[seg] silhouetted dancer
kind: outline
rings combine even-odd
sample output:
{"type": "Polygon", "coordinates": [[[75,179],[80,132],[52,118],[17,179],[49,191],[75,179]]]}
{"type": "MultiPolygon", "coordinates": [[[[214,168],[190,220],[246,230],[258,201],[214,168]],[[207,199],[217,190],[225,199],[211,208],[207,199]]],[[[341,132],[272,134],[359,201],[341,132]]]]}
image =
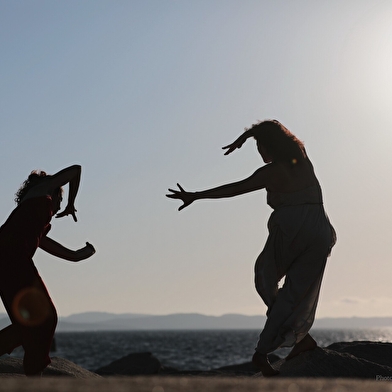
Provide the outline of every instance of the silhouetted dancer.
{"type": "Polygon", "coordinates": [[[169,189],[168,197],[182,200],[183,204],[179,210],[189,206],[193,201],[201,199],[214,199],[231,197],[266,188],[267,192],[267,202],[274,210],[268,222],[269,235],[263,250],[255,262],[255,283],[257,291],[267,306],[267,319],[256,348],[252,361],[260,369],[264,376],[272,376],[278,373],[269,363],[267,354],[281,347],[294,347],[286,359],[290,359],[304,351],[313,349],[318,345],[308,333],[313,323],[326,261],[336,240],[336,234],[324,210],[321,189],[303,144],[286,128],[276,120],[259,122],[247,130],[233,143],[224,147],[226,156],[241,147],[248,138],[253,137],[256,141],[258,150],[266,164],[246,179],[198,192],[187,192],[177,183],[179,190],[169,189]],[[278,283],[285,276],[284,285],[278,290],[278,283]]]}
{"type": "Polygon", "coordinates": [[[75,199],[79,188],[81,169],[80,165],[73,165],[53,175],[48,175],[44,172],[33,171],[15,195],[17,206],[10,215],[7,220],[0,228],[0,292],[2,300],[12,323],[0,332],[0,355],[12,352],[14,348],[22,345],[25,352],[23,362],[24,370],[26,375],[39,375],[50,363],[49,354],[57,322],[57,313],[46,288],[33,262],[32,257],[38,247],[51,254],[63,259],[76,262],[91,257],[95,252],[95,248],[87,242],[85,247],[75,251],[68,249],[46,236],[51,228],[50,222],[53,215],[59,211],[62,198],[63,186],[69,183],[68,203],[64,210],[56,215],[57,219],[70,214],[76,223],[76,210],[74,206],[75,199]]]}

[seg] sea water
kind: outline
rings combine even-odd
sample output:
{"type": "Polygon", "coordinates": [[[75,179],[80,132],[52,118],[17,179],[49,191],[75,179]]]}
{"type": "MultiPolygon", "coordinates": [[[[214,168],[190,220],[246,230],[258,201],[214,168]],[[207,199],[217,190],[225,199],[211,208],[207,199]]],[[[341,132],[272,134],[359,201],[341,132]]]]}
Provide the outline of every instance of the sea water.
{"type": "MultiPolygon", "coordinates": [[[[216,330],[148,331],[117,331],[75,332],[60,332],[55,335],[56,350],[51,353],[51,357],[61,357],[69,360],[86,369],[93,371],[131,353],[144,352],[151,352],[163,365],[181,370],[208,370],[230,365],[243,363],[251,360],[260,330],[216,330]]],[[[362,330],[358,329],[332,329],[328,330],[314,329],[310,332],[321,348],[336,342],[347,341],[369,341],[392,342],[392,329],[375,329],[362,330]]],[[[290,349],[281,349],[274,352],[281,357],[286,356],[290,349]]],[[[23,350],[19,348],[11,355],[19,357],[23,356],[23,350]]]]}

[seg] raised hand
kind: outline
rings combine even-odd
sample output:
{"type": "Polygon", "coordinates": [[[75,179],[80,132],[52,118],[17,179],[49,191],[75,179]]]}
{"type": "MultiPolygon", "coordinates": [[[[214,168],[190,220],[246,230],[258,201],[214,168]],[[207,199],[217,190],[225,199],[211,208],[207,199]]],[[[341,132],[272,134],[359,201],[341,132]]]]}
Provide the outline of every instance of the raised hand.
{"type": "Polygon", "coordinates": [[[241,147],[250,135],[249,136],[248,132],[245,132],[240,136],[232,143],[226,146],[222,147],[222,149],[227,149],[227,150],[224,155],[227,155],[231,153],[236,149],[242,148],[241,147]]]}
{"type": "Polygon", "coordinates": [[[73,218],[76,223],[77,221],[76,214],[75,214],[77,211],[74,206],[69,206],[67,205],[65,209],[61,212],[57,214],[56,213],[56,218],[60,218],[68,215],[72,215],[73,218]]]}
{"type": "Polygon", "coordinates": [[[183,205],[179,207],[179,211],[188,206],[196,199],[195,194],[192,192],[188,192],[186,191],[177,183],[179,190],[168,189],[168,190],[173,193],[165,195],[169,198],[176,199],[180,199],[183,203],[183,205]]]}

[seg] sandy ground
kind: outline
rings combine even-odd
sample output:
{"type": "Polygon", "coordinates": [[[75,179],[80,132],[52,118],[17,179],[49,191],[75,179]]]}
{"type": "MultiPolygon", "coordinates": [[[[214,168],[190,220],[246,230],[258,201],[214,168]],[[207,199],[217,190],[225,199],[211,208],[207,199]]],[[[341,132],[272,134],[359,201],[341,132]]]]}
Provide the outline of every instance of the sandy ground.
{"type": "Polygon", "coordinates": [[[50,392],[82,392],[107,392],[111,391],[120,392],[185,392],[189,391],[202,392],[258,392],[262,391],[273,392],[281,391],[290,392],[298,392],[302,391],[309,392],[376,392],[387,391],[392,392],[392,381],[385,381],[350,379],[320,379],[302,378],[282,379],[274,378],[270,379],[242,377],[161,377],[157,376],[141,377],[117,377],[86,379],[73,379],[68,377],[28,378],[3,375],[0,380],[0,391],[17,392],[21,391],[50,392]]]}

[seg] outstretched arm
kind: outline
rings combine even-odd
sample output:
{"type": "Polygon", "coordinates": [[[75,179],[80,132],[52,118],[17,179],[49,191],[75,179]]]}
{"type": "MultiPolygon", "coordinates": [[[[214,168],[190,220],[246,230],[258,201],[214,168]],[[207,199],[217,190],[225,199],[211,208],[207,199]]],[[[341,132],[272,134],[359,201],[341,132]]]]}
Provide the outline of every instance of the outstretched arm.
{"type": "Polygon", "coordinates": [[[77,262],[88,258],[92,256],[95,252],[95,250],[93,246],[87,242],[85,247],[75,251],[71,250],[67,248],[50,238],[45,236],[41,238],[39,247],[43,250],[52,255],[69,261],[77,262]]]}
{"type": "Polygon", "coordinates": [[[179,199],[183,201],[183,205],[178,208],[181,210],[189,205],[194,201],[200,199],[215,199],[232,197],[251,192],[257,190],[265,188],[267,184],[268,171],[268,167],[264,166],[258,170],[249,177],[240,181],[227,184],[199,192],[186,192],[178,183],[179,190],[168,189],[173,193],[166,195],[168,198],[179,199]]]}

